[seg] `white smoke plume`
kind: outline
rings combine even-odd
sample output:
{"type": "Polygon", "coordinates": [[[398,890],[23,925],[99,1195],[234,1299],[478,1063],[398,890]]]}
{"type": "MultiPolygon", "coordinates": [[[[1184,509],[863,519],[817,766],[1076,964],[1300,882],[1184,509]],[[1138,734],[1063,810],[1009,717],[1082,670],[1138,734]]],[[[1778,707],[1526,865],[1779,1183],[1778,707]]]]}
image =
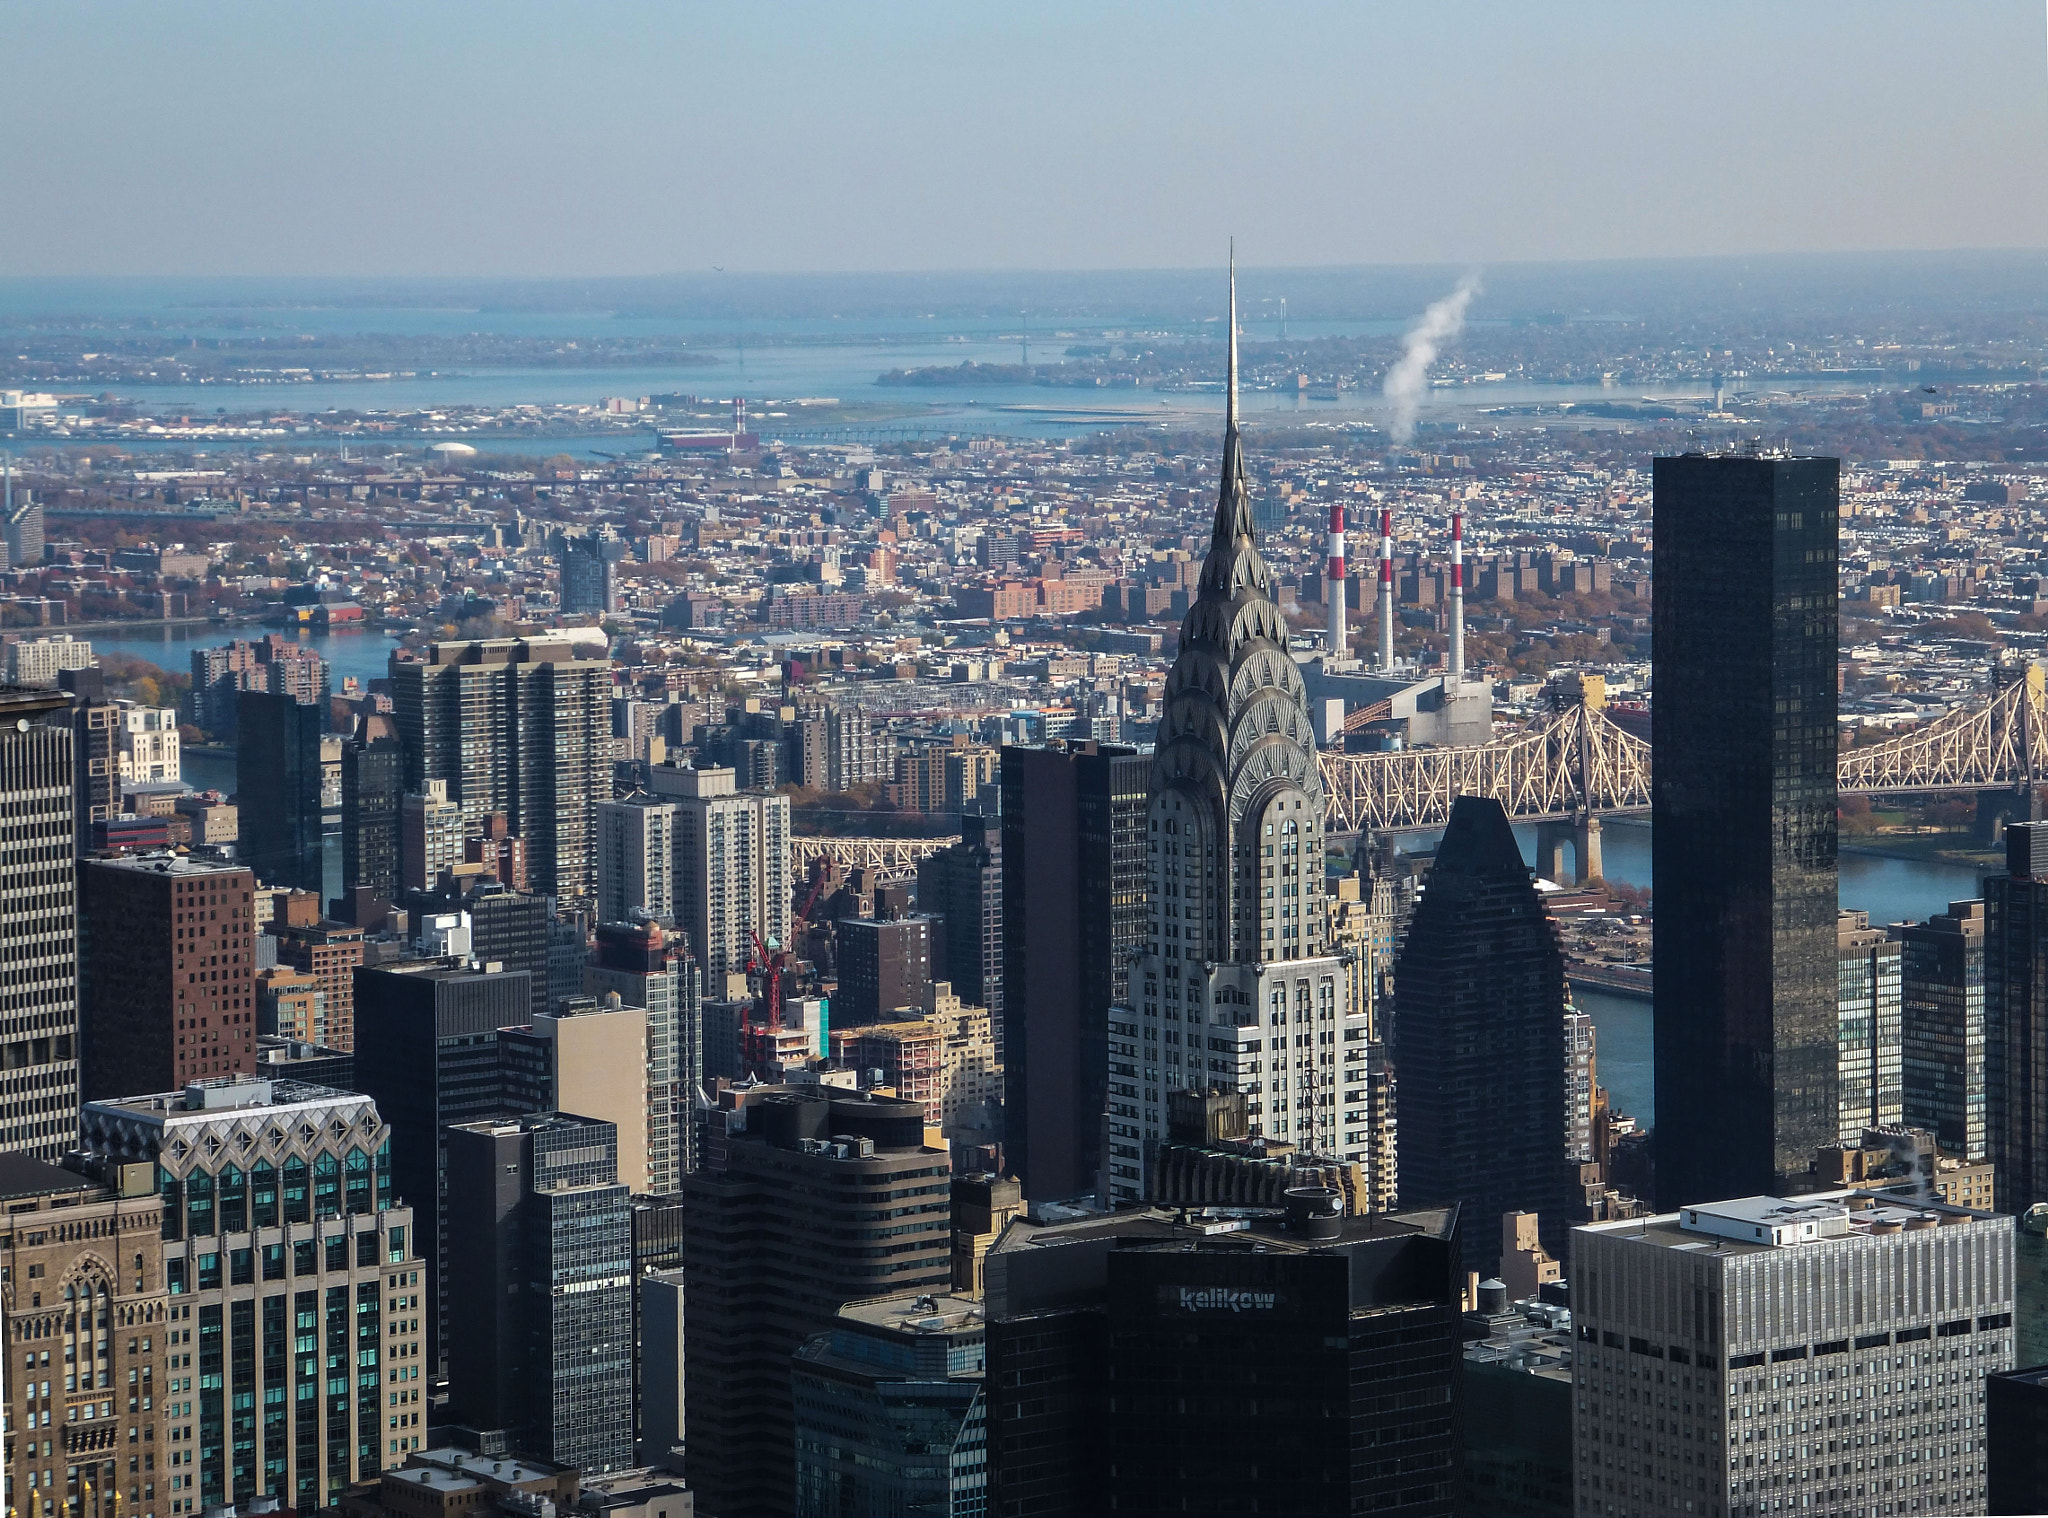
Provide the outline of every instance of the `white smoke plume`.
{"type": "Polygon", "coordinates": [[[1403,356],[1388,370],[1382,389],[1390,409],[1390,432],[1395,443],[1406,444],[1412,437],[1429,370],[1444,344],[1456,337],[1462,327],[1468,305],[1481,288],[1477,275],[1467,274],[1451,294],[1430,305],[1415,326],[1405,335],[1403,356]]]}

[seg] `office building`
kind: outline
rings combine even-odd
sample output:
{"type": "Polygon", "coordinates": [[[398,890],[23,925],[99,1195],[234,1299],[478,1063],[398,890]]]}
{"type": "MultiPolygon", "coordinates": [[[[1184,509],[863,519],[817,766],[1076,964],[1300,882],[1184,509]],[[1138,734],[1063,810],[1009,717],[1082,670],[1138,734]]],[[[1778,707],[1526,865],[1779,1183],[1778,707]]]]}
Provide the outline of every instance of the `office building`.
{"type": "Polygon", "coordinates": [[[258,1022],[253,913],[254,878],[250,870],[166,853],[85,860],[79,872],[78,974],[84,1093],[93,1100],[182,1087],[190,1081],[254,1072],[258,1022]]]}
{"type": "Polygon", "coordinates": [[[1924,923],[1899,925],[1902,975],[1902,1116],[1905,1123],[1933,1132],[1943,1150],[1963,1160],[1980,1160],[1988,1156],[1986,1059],[1987,1026],[1984,901],[1951,902],[1947,913],[1933,915],[1924,923]]]}
{"type": "Polygon", "coordinates": [[[1993,1515],[2035,1515],[2048,1512],[2048,1365],[1990,1374],[1985,1383],[1985,1439],[1987,1471],[1987,1512],[1993,1515]]]}
{"type": "Polygon", "coordinates": [[[1479,1223],[1516,1210],[1541,1214],[1546,1246],[1560,1255],[1578,1169],[1569,1155],[1565,1038],[1568,997],[1556,928],[1542,902],[1499,801],[1463,795],[1457,800],[1397,960],[1390,1054],[1399,1078],[1401,1145],[1400,1194],[1403,1207],[1460,1205],[1475,1225],[1465,1230],[1466,1267],[1491,1274],[1498,1242],[1479,1223]]]}
{"type": "Polygon", "coordinates": [[[1478,1290],[1477,1313],[1467,1312],[1460,1394],[1462,1419],[1458,1460],[1459,1512],[1498,1518],[1566,1518],[1576,1512],[1572,1482],[1573,1343],[1568,1311],[1559,1300],[1529,1299],[1503,1283],[1489,1282],[1478,1290]]]}
{"type": "Polygon", "coordinates": [[[639,1459],[650,1465],[669,1465],[682,1448],[685,1429],[684,1395],[685,1361],[684,1275],[680,1268],[649,1270],[640,1276],[636,1290],[638,1329],[635,1337],[639,1350],[636,1404],[639,1414],[639,1459]]]}
{"type": "Polygon", "coordinates": [[[833,1002],[833,1021],[841,1027],[889,1020],[900,1013],[924,1009],[930,1003],[932,921],[922,915],[893,918],[844,918],[837,923],[839,987],[833,1002]]]}
{"type": "Polygon", "coordinates": [[[89,1511],[94,1505],[135,1518],[164,1518],[173,1512],[173,1479],[159,1419],[168,1411],[170,1318],[162,1261],[162,1207],[151,1166],[59,1168],[21,1154],[0,1155],[0,1198],[9,1220],[0,1244],[10,1295],[0,1313],[9,1359],[1,1399],[8,1435],[6,1504],[24,1516],[89,1511]],[[149,1461],[130,1455],[124,1436],[132,1428],[149,1461]]]}
{"type": "Polygon", "coordinates": [[[921,1290],[944,1291],[949,1277],[948,1157],[922,1145],[923,1112],[916,1104],[820,1087],[764,1086],[744,1093],[744,1105],[730,1111],[717,1153],[684,1182],[684,1267],[688,1280],[690,1349],[685,1368],[686,1476],[705,1511],[735,1518],[792,1513],[794,1440],[790,1358],[807,1339],[828,1329],[845,1303],[921,1290]]]}
{"type": "Polygon", "coordinates": [[[594,806],[611,795],[610,660],[564,637],[439,643],[428,648],[422,660],[391,660],[395,714],[405,756],[406,792],[424,795],[430,779],[447,782],[446,798],[460,806],[466,835],[478,834],[487,814],[503,813],[512,832],[525,841],[532,887],[541,894],[568,897],[588,895],[595,889],[594,806]]]}
{"type": "Polygon", "coordinates": [[[938,923],[932,977],[948,980],[961,1000],[989,1008],[999,1059],[1003,1036],[1003,974],[1002,863],[1000,821],[971,813],[961,817],[962,839],[926,857],[918,866],[918,909],[938,923]]]}
{"type": "Polygon", "coordinates": [[[795,1518],[832,1518],[845,1513],[983,1513],[987,1511],[986,1423],[983,1384],[985,1336],[980,1300],[941,1293],[918,1293],[856,1303],[842,1309],[829,1329],[806,1342],[794,1355],[795,1518]]]}
{"type": "Polygon", "coordinates": [[[351,1092],[355,1087],[353,1054],[293,1039],[258,1034],[257,1075],[276,1081],[291,1081],[303,1085],[320,1085],[351,1092]]]}
{"type": "Polygon", "coordinates": [[[446,780],[426,780],[422,791],[403,793],[398,804],[397,880],[401,892],[437,890],[444,874],[464,862],[464,823],[461,806],[448,798],[446,780]]]}
{"type": "Polygon", "coordinates": [[[0,1151],[49,1160],[61,1159],[76,1139],[79,1096],[77,891],[71,698],[64,694],[0,689],[0,798],[19,841],[6,870],[0,872],[0,935],[13,959],[11,981],[0,997],[0,1151]]]}
{"type": "Polygon", "coordinates": [[[1866,912],[1843,910],[1838,914],[1838,1033],[1837,1037],[1838,1143],[1857,1143],[1866,1129],[1896,1127],[1901,1123],[1903,1094],[1902,945],[1883,929],[1871,929],[1866,912]]]}
{"type": "MultiPolygon", "coordinates": [[[[482,964],[526,972],[532,977],[533,1013],[550,1012],[560,1001],[550,983],[551,934],[554,928],[547,898],[519,892],[483,875],[444,878],[437,890],[407,893],[401,904],[420,922],[441,914],[459,914],[467,918],[470,937],[468,954],[482,964]]],[[[580,971],[564,994],[581,994],[584,988],[580,971]]]]}
{"type": "Polygon", "coordinates": [[[638,791],[620,800],[599,802],[595,811],[598,838],[597,921],[625,922],[637,915],[669,921],[675,920],[676,808],[674,804],[638,791]]]}
{"type": "Polygon", "coordinates": [[[791,881],[789,858],[790,810],[786,795],[736,791],[731,769],[685,769],[665,765],[650,767],[651,793],[675,804],[675,917],[699,963],[708,993],[729,996],[753,953],[756,939],[785,943],[790,931],[791,881]]]}
{"type": "Polygon", "coordinates": [[[162,1204],[161,1251],[175,1353],[160,1398],[166,1433],[157,1458],[168,1467],[172,1514],[190,1514],[267,1495],[304,1511],[339,1503],[343,1490],[422,1446],[425,1402],[418,1309],[421,1263],[411,1210],[394,1197],[389,1127],[364,1096],[245,1077],[191,1084],[184,1091],[88,1103],[82,1115],[81,1148],[101,1167],[152,1167],[162,1204]]]}
{"type": "Polygon", "coordinates": [[[1001,1513],[1134,1511],[1451,1514],[1459,1427],[1460,1287],[1456,1213],[1338,1215],[1332,1194],[1311,1188],[1290,1195],[1286,1211],[1239,1219],[1230,1233],[1153,1209],[1059,1223],[1014,1222],[986,1257],[989,1511],[1001,1513]]]}
{"type": "Polygon", "coordinates": [[[407,961],[357,969],[354,975],[358,1040],[355,1053],[357,1085],[391,1121],[394,1185],[416,1210],[421,1235],[420,1254],[428,1263],[425,1325],[429,1374],[439,1374],[445,1352],[447,1256],[445,1132],[452,1125],[497,1117],[503,1111],[498,1029],[527,1022],[533,1014],[528,976],[522,971],[485,971],[446,961],[407,961]]]}
{"type": "Polygon", "coordinates": [[[474,1429],[505,1432],[510,1449],[594,1473],[625,1469],[634,1463],[631,1226],[612,1124],[587,1116],[550,1111],[453,1126],[446,1136],[452,1273],[463,1289],[452,1294],[449,1315],[450,1400],[474,1429]]]}
{"type": "Polygon", "coordinates": [[[277,962],[313,976],[320,989],[319,1014],[308,1036],[310,1041],[348,1052],[355,1048],[355,971],[365,963],[365,942],[362,928],[320,919],[310,923],[287,923],[273,929],[277,962]]]}
{"type": "Polygon", "coordinates": [[[1838,460],[1694,454],[1655,460],[1653,655],[1659,675],[1654,713],[1653,866],[1656,901],[1655,1168],[1660,1207],[1784,1190],[1838,1130],[1835,978],[1838,460]]]}
{"type": "Polygon", "coordinates": [[[2035,1202],[2048,1199],[2048,824],[2026,823],[2007,827],[2007,872],[1985,877],[1986,1070],[1990,1156],[1996,1165],[1999,1194],[2008,1209],[2020,1213],[2035,1202]]]}
{"type": "Polygon", "coordinates": [[[239,855],[264,883],[322,893],[324,886],[324,843],[322,829],[322,709],[287,693],[244,691],[238,697],[237,773],[250,779],[238,789],[239,855]]]}
{"type": "Polygon", "coordinates": [[[342,833],[342,886],[344,893],[365,891],[372,901],[391,903],[400,899],[400,821],[403,759],[394,722],[379,713],[360,720],[356,732],[342,744],[341,755],[342,833]]]}
{"type": "Polygon", "coordinates": [[[195,650],[191,653],[193,721],[221,743],[236,738],[239,694],[246,690],[292,695],[304,704],[325,708],[329,701],[330,669],[314,650],[275,633],[253,641],[236,640],[226,644],[195,650]]]}
{"type": "Polygon", "coordinates": [[[119,818],[124,810],[119,759],[121,708],[106,698],[103,674],[96,666],[60,672],[59,688],[68,691],[75,702],[72,712],[75,826],[80,852],[92,849],[95,829],[119,818]]]}
{"type": "Polygon", "coordinates": [[[613,566],[627,555],[628,547],[608,526],[593,530],[572,528],[555,530],[549,537],[549,550],[556,562],[560,578],[561,609],[564,615],[602,617],[618,611],[613,566]]]}
{"type": "Polygon", "coordinates": [[[1573,1434],[1577,1511],[1622,1517],[1687,1510],[1713,1518],[1742,1518],[1798,1510],[1866,1515],[1981,1513],[1985,1503],[1984,1378],[2013,1367],[2013,1221],[1925,1202],[1842,1191],[1787,1198],[1756,1196],[1573,1229],[1570,1278],[1577,1400],[1573,1434]],[[1651,1433],[1653,1411],[1667,1426],[1651,1433]]]}
{"type": "Polygon", "coordinates": [[[600,923],[595,930],[595,950],[587,975],[594,995],[616,994],[625,1005],[644,1007],[647,1015],[646,1081],[648,1190],[659,1196],[679,1191],[682,1176],[697,1166],[696,1108],[705,1084],[700,976],[679,934],[654,922],[600,923]]]}
{"type": "Polygon", "coordinates": [[[1146,847],[1152,759],[1134,750],[1089,742],[1002,750],[1001,818],[1006,1155],[1030,1199],[1061,1200],[1095,1193],[1102,1162],[1100,1120],[1108,1100],[1108,1011],[1128,998],[1130,957],[1147,941],[1150,875],[1146,847]]]}
{"type": "Polygon", "coordinates": [[[648,1012],[642,1008],[625,1006],[614,993],[602,1000],[586,997],[571,998],[555,1013],[536,1015],[529,1024],[498,1031],[505,1109],[510,1112],[563,1112],[609,1123],[617,1130],[611,1142],[615,1155],[614,1176],[633,1193],[649,1192],[648,1012]]]}

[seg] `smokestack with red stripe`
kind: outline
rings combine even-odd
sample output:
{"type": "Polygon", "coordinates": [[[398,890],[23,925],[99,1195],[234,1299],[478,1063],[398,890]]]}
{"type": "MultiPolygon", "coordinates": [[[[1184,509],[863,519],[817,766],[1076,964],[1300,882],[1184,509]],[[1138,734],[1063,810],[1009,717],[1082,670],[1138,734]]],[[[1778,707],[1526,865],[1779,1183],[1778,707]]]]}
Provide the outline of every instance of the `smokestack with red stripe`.
{"type": "Polygon", "coordinates": [[[1452,533],[1450,575],[1450,614],[1448,670],[1454,680],[1462,679],[1465,670],[1463,612],[1464,608],[1463,561],[1463,509],[1454,509],[1452,517],[1452,533]]]}
{"type": "Polygon", "coordinates": [[[1326,654],[1328,659],[1341,660],[1349,658],[1346,621],[1347,611],[1346,525],[1344,504],[1340,497],[1333,500],[1330,510],[1325,593],[1328,606],[1328,631],[1326,654]]]}
{"type": "Polygon", "coordinates": [[[1394,667],[1394,638],[1393,615],[1394,588],[1393,569],[1393,542],[1390,508],[1383,508],[1380,517],[1380,555],[1378,593],[1379,667],[1382,672],[1391,673],[1394,667]]]}

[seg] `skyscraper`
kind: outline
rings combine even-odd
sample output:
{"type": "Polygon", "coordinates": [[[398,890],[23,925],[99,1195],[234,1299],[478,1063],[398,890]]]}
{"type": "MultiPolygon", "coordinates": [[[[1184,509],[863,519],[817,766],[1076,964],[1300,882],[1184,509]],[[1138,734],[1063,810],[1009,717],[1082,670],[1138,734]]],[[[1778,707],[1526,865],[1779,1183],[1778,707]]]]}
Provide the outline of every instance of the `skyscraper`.
{"type": "Polygon", "coordinates": [[[1957,1514],[1985,1510],[1984,1377],[2013,1366],[2013,1221],[1925,1201],[1836,1192],[1788,1199],[1755,1196],[1572,1230],[1570,1282],[1575,1348],[1574,1467],[1584,1512],[1625,1518],[1690,1510],[1707,1518],[1748,1518],[1799,1510],[1843,1514],[1957,1514]],[[1662,1430],[1649,1430],[1652,1398],[1662,1430]]]}
{"type": "Polygon", "coordinates": [[[1017,1219],[986,1257],[988,1512],[1001,1514],[1143,1512],[1448,1515],[1454,1511],[1460,1420],[1457,1213],[1431,1212],[1342,1217],[1336,1192],[1307,1187],[1288,1193],[1286,1213],[1238,1219],[1238,1231],[1222,1235],[1154,1209],[1048,1225],[1017,1219]]]}
{"type": "Polygon", "coordinates": [[[2037,1201],[2048,1200],[2048,824],[2026,823],[2007,827],[2007,873],[1985,877],[1985,1073],[1988,1101],[1987,1125],[1990,1155],[1996,1167],[1997,1196],[2004,1208],[2020,1213],[2037,1201]]]}
{"type": "Polygon", "coordinates": [[[1838,919],[1838,1022],[1837,1065],[1839,1117],[1838,1143],[1859,1146],[1866,1128],[1898,1126],[1902,1119],[1902,945],[1884,930],[1871,928],[1866,912],[1842,910],[1838,919]]]}
{"type": "Polygon", "coordinates": [[[918,909],[941,923],[932,977],[949,980],[961,1001],[989,1008],[998,1058],[1003,1048],[1003,945],[1001,832],[999,820],[971,813],[963,815],[961,840],[926,857],[918,866],[918,909]]]}
{"type": "Polygon", "coordinates": [[[887,1021],[900,1012],[925,1009],[931,996],[931,919],[920,914],[895,918],[845,918],[837,924],[839,988],[832,1004],[834,1026],[857,1025],[887,1021]]]}
{"type": "Polygon", "coordinates": [[[255,1072],[257,1027],[253,910],[254,878],[248,867],[230,866],[165,853],[85,860],[79,874],[79,980],[85,1092],[94,1101],[183,1087],[189,1081],[255,1072]]]}
{"type": "Polygon", "coordinates": [[[795,1518],[832,1518],[847,1512],[930,1513],[986,1513],[985,1400],[983,1392],[985,1333],[980,1298],[917,1294],[848,1305],[830,1327],[798,1349],[793,1370],[797,1454],[795,1518]],[[907,1427],[919,1431],[914,1440],[903,1437],[907,1427]]]}
{"type": "Polygon", "coordinates": [[[23,1153],[52,1161],[62,1157],[76,1140],[79,1104],[76,834],[71,697],[58,692],[0,689],[0,800],[19,839],[11,867],[0,873],[0,936],[16,960],[15,981],[0,994],[0,1153],[23,1153]]]}
{"type": "Polygon", "coordinates": [[[552,1111],[452,1126],[447,1135],[452,1272],[464,1285],[451,1300],[449,1351],[451,1401],[477,1429],[507,1431],[512,1448],[592,1473],[623,1469],[633,1463],[632,1239],[626,1187],[617,1180],[616,1130],[609,1121],[552,1111]]]}
{"type": "Polygon", "coordinates": [[[1985,946],[1986,910],[1982,900],[1952,902],[1947,913],[1898,928],[1902,952],[1903,1121],[1934,1134],[1942,1150],[1963,1160],[1982,1160],[1988,1155],[1986,1058],[1987,1022],[1985,946]]]}
{"type": "Polygon", "coordinates": [[[445,961],[407,961],[356,970],[357,1085],[376,1102],[391,1124],[393,1182],[417,1213],[421,1241],[417,1252],[428,1262],[426,1316],[428,1374],[438,1373],[445,1352],[447,1256],[445,1133],[451,1125],[500,1116],[503,1101],[497,1030],[529,1021],[532,999],[525,971],[485,972],[445,961]]]}
{"type": "Polygon", "coordinates": [[[236,737],[238,693],[251,690],[294,695],[304,703],[325,708],[329,694],[329,668],[314,650],[275,633],[258,640],[233,642],[191,652],[193,721],[223,742],[236,737]]]}
{"type": "Polygon", "coordinates": [[[597,530],[577,529],[555,530],[548,543],[560,575],[562,613],[571,616],[605,616],[618,610],[614,581],[614,565],[627,554],[627,545],[609,527],[597,530]]]}
{"type": "MultiPolygon", "coordinates": [[[[305,1511],[337,1504],[343,1488],[403,1459],[424,1442],[427,1378],[420,1369],[419,1248],[411,1210],[394,1194],[389,1129],[372,1100],[324,1088],[240,1077],[194,1084],[181,1091],[90,1103],[84,1111],[80,1146],[102,1174],[153,1172],[163,1208],[161,1253],[182,1385],[156,1388],[168,1432],[156,1455],[161,1484],[185,1468],[167,1506],[176,1515],[269,1495],[305,1511]]],[[[73,1428],[74,1447],[94,1448],[73,1428]]]]}
{"type": "Polygon", "coordinates": [[[736,791],[732,769],[689,769],[659,764],[650,768],[651,792],[675,806],[675,915],[701,965],[707,993],[726,998],[731,977],[741,974],[753,952],[755,940],[786,942],[790,931],[791,889],[789,857],[790,807],[786,795],[736,791]]]}
{"type": "Polygon", "coordinates": [[[1836,1062],[1836,766],[1838,461],[1834,459],[1692,454],[1655,460],[1653,650],[1659,680],[1652,722],[1657,759],[1653,785],[1656,999],[1655,1156],[1658,1201],[1663,1206],[1782,1191],[1839,1129],[1836,1062]]]}
{"type": "Polygon", "coordinates": [[[568,1112],[613,1126],[614,1175],[630,1192],[648,1193],[648,1014],[644,1008],[629,1006],[614,996],[602,1000],[586,997],[571,998],[557,1012],[536,1015],[528,1025],[499,1029],[500,1064],[504,1083],[504,1109],[509,1112],[568,1112]]]}
{"type": "Polygon", "coordinates": [[[324,882],[321,736],[324,725],[322,709],[288,693],[243,690],[238,697],[237,774],[247,780],[238,786],[239,852],[261,882],[322,893],[324,882]]]}
{"type": "Polygon", "coordinates": [[[594,994],[616,993],[625,1005],[647,1009],[648,1190],[660,1196],[679,1191],[683,1175],[697,1166],[695,1103],[705,1081],[700,976],[680,935],[651,921],[626,923],[601,923],[596,926],[594,957],[587,974],[594,994]]]}
{"type": "Polygon", "coordinates": [[[400,806],[403,793],[403,759],[394,722],[386,715],[374,714],[361,720],[355,733],[343,743],[341,762],[342,804],[342,890],[366,890],[374,901],[395,902],[399,894],[399,850],[400,806]]]}
{"type": "Polygon", "coordinates": [[[1354,1011],[1348,959],[1331,948],[1322,833],[1324,793],[1307,699],[1269,569],[1258,552],[1239,425],[1234,272],[1231,285],[1226,427],[1211,541],[1166,684],[1152,767],[1143,843],[1151,888],[1149,933],[1131,963],[1128,993],[1111,1015],[1103,1192],[1119,1202],[1144,1196],[1143,1146],[1167,1138],[1167,1097],[1177,1089],[1244,1091],[1252,1132],[1325,1155],[1362,1160],[1367,1156],[1365,1068],[1356,1086],[1340,1082],[1344,1044],[1367,1039],[1368,1019],[1354,1011]]]}
{"type": "Polygon", "coordinates": [[[1400,1201],[1405,1208],[1459,1205],[1471,1223],[1464,1237],[1466,1267],[1490,1273],[1498,1252],[1490,1223],[1511,1210],[1540,1214],[1546,1248],[1561,1256],[1576,1174],[1566,1080],[1567,991],[1558,936],[1498,800],[1458,796],[1398,957],[1390,1053],[1400,1081],[1400,1201]]]}
{"type": "Polygon", "coordinates": [[[1147,805],[1153,762],[1133,749],[1088,742],[1002,750],[1003,973],[1006,1153],[1032,1200],[1060,1200],[1095,1193],[1102,1161],[1100,1124],[1108,1094],[1109,1009],[1128,995],[1130,957],[1145,941],[1148,902],[1147,805]]]}
{"type": "Polygon", "coordinates": [[[625,798],[597,803],[597,921],[624,922],[639,914],[671,922],[675,916],[675,804],[637,791],[625,798]]]}
{"type": "Polygon", "coordinates": [[[918,1290],[945,1291],[950,1275],[949,1157],[922,1144],[924,1112],[919,1104],[816,1087],[766,1086],[745,1093],[744,1128],[725,1132],[718,1155],[685,1182],[684,1261],[689,1293],[689,1354],[685,1362],[686,1475],[704,1510],[729,1518],[790,1514],[794,1489],[791,1357],[809,1336],[826,1331],[846,1302],[918,1290]]]}
{"type": "Polygon", "coordinates": [[[610,662],[565,637],[440,643],[428,648],[424,660],[391,660],[394,705],[405,755],[407,792],[423,794],[427,780],[446,780],[448,798],[461,807],[466,835],[477,836],[488,813],[504,813],[512,831],[525,841],[534,890],[561,897],[591,894],[597,884],[592,809],[610,796],[610,662]]]}
{"type": "Polygon", "coordinates": [[[447,780],[432,779],[425,781],[420,791],[402,793],[398,807],[397,883],[402,892],[434,891],[440,886],[443,874],[464,860],[464,821],[460,804],[449,798],[447,780]]]}

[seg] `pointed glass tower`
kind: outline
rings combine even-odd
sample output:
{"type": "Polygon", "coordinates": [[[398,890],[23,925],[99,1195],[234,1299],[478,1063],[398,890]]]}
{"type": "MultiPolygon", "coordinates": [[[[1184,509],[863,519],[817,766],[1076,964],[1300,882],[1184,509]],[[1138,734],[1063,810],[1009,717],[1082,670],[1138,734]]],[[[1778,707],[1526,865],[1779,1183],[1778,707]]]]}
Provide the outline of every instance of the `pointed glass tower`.
{"type": "Polygon", "coordinates": [[[1302,677],[1287,647],[1287,629],[1257,545],[1239,427],[1234,266],[1231,277],[1227,407],[1220,490],[1207,559],[1181,632],[1158,731],[1147,833],[1154,910],[1147,945],[1131,966],[1130,1006],[1112,1013],[1104,1191],[1114,1201],[1140,1198],[1147,1141],[1164,1140],[1166,1097],[1171,1090],[1212,1088],[1245,1094],[1251,1131],[1332,1157],[1363,1159],[1369,1151],[1366,1062],[1343,1063],[1346,1041],[1364,1051],[1367,1019],[1348,1016],[1350,963],[1329,949],[1323,854],[1324,794],[1302,677]]]}

